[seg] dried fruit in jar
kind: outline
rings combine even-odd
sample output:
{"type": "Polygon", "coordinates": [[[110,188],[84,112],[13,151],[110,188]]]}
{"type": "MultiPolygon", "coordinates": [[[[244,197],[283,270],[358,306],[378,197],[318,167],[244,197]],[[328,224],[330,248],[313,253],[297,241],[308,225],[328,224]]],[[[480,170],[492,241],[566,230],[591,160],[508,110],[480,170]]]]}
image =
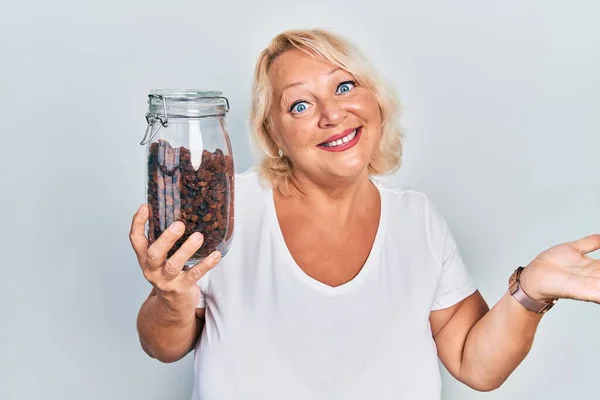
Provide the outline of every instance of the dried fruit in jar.
{"type": "Polygon", "coordinates": [[[151,211],[149,221],[149,239],[151,243],[159,237],[161,233],[177,220],[182,221],[185,225],[184,235],[177,241],[167,255],[171,256],[194,232],[201,232],[204,236],[204,244],[191,258],[204,258],[217,248],[221,243],[229,241],[233,232],[234,167],[231,156],[224,154],[221,149],[216,149],[213,153],[203,149],[201,165],[197,170],[192,166],[190,150],[184,147],[173,147],[166,141],[162,139],[151,144],[148,157],[148,201],[151,211]]]}

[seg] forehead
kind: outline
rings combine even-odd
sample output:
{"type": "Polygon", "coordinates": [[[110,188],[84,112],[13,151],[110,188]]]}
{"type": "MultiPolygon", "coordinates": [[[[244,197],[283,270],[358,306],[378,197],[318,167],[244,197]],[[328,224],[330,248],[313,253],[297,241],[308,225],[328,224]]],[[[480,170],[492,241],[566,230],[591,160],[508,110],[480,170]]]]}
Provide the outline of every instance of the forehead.
{"type": "Polygon", "coordinates": [[[305,83],[309,80],[317,78],[326,77],[332,70],[338,67],[328,62],[322,61],[300,50],[295,49],[289,50],[278,56],[271,66],[270,74],[273,87],[276,91],[281,91],[287,85],[300,82],[305,83]]]}

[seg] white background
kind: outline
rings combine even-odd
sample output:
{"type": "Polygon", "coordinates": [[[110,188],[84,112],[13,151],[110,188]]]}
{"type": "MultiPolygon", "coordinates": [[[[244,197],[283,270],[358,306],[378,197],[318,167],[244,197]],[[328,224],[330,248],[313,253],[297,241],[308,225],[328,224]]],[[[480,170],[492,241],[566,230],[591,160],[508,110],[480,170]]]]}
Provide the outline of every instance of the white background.
{"type": "MultiPolygon", "coordinates": [[[[403,168],[390,180],[427,192],[446,216],[483,295],[491,305],[504,293],[510,273],[547,247],[600,231],[600,4],[595,1],[347,1],[118,1],[88,1],[6,1],[0,14],[0,83],[2,215],[2,277],[0,281],[0,399],[189,399],[192,379],[191,356],[175,364],[162,364],[147,357],[139,347],[135,327],[136,313],[150,289],[140,272],[127,238],[131,216],[144,199],[144,148],[138,144],[145,129],[146,96],[149,89],[169,87],[223,90],[233,108],[227,118],[238,172],[253,165],[247,130],[252,73],[258,53],[276,33],[294,27],[325,27],[345,35],[358,44],[398,89],[405,109],[403,119],[407,135],[403,168]]],[[[444,399],[598,399],[600,305],[562,301],[543,319],[531,354],[500,390],[482,395],[444,376],[444,399]]]]}

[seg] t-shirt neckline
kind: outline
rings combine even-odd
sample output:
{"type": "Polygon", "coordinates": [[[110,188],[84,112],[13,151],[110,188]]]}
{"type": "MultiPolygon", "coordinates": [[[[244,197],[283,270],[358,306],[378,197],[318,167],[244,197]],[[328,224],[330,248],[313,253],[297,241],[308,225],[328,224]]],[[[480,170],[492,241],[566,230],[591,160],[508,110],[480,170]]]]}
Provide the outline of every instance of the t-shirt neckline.
{"type": "Polygon", "coordinates": [[[339,286],[330,286],[308,275],[296,262],[286,244],[278,219],[275,206],[274,194],[272,186],[268,185],[265,194],[268,206],[269,224],[277,247],[276,251],[280,253],[284,259],[285,263],[292,271],[296,277],[309,286],[316,290],[329,295],[338,295],[349,292],[363,283],[378,263],[381,250],[381,243],[387,227],[387,220],[386,216],[387,208],[387,200],[384,192],[378,182],[371,178],[370,179],[378,191],[380,199],[380,214],[378,227],[371,250],[363,266],[357,275],[349,281],[339,286]]]}

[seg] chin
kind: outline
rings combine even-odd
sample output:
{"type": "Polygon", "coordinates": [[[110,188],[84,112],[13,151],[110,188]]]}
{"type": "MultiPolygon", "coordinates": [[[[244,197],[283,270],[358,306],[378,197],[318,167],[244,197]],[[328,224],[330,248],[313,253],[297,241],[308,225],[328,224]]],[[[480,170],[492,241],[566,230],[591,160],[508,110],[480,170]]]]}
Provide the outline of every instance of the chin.
{"type": "Polygon", "coordinates": [[[329,170],[331,175],[340,178],[348,179],[349,178],[357,178],[367,172],[368,166],[368,160],[356,159],[349,162],[339,163],[333,166],[329,166],[328,170],[329,170]]]}
{"type": "MultiPolygon", "coordinates": [[[[366,146],[356,146],[355,148],[339,153],[332,153],[318,154],[317,157],[310,157],[313,162],[302,163],[307,167],[304,171],[312,170],[314,174],[322,179],[332,179],[347,180],[358,179],[367,173],[369,163],[372,153],[366,146]]],[[[309,157],[304,160],[308,161],[309,157]]]]}

